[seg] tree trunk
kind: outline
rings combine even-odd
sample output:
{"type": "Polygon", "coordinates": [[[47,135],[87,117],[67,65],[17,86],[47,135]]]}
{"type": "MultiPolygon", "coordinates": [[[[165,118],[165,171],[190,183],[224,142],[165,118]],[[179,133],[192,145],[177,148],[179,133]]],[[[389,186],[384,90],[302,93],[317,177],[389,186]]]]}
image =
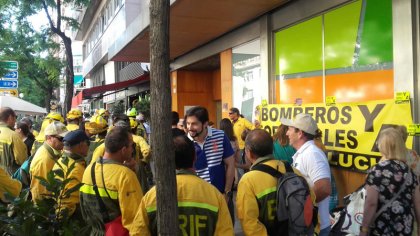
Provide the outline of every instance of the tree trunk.
{"type": "Polygon", "coordinates": [[[48,10],[47,0],[42,0],[41,3],[44,10],[47,16],[51,31],[59,36],[63,41],[65,47],[66,55],[66,82],[65,99],[63,109],[63,114],[65,115],[71,109],[71,105],[73,96],[74,84],[74,74],[73,63],[72,48],[72,44],[71,46],[72,41],[65,33],[65,29],[61,30],[61,23],[62,19],[61,10],[61,1],[57,0],[55,7],[57,20],[56,18],[56,26],[54,26],[54,22],[52,21],[51,16],[48,10]]]}
{"type": "Polygon", "coordinates": [[[157,217],[158,235],[174,235],[178,230],[177,196],[176,187],[175,163],[172,140],[171,125],[171,100],[169,70],[169,8],[170,10],[169,0],[154,0],[150,2],[150,55],[151,71],[150,75],[151,93],[151,124],[153,131],[151,135],[152,154],[155,161],[156,171],[157,203],[157,217]]]}
{"type": "Polygon", "coordinates": [[[65,46],[66,54],[66,59],[67,63],[66,68],[66,80],[65,95],[64,106],[64,110],[63,115],[67,114],[70,110],[74,91],[74,73],[73,62],[72,47],[71,43],[72,43],[71,39],[63,34],[62,38],[65,46]]]}
{"type": "Polygon", "coordinates": [[[52,96],[53,90],[52,88],[44,91],[46,92],[44,100],[45,102],[45,106],[47,113],[50,113],[51,109],[51,104],[50,104],[52,96]]]}

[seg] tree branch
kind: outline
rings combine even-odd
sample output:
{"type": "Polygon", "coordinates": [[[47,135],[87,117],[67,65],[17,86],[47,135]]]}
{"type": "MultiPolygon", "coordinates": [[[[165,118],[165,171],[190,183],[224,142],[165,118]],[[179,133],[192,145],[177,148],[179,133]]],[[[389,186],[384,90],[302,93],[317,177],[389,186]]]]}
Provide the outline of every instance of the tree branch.
{"type": "Polygon", "coordinates": [[[51,29],[55,28],[54,24],[53,23],[50,15],[48,11],[48,7],[45,1],[44,0],[42,1],[41,2],[43,6],[44,11],[46,12],[47,18],[49,22],[51,29]]]}
{"type": "Polygon", "coordinates": [[[43,84],[42,83],[36,76],[33,76],[32,78],[38,85],[39,86],[43,89],[43,90],[48,91],[48,87],[43,84]]]}
{"type": "Polygon", "coordinates": [[[57,0],[57,23],[56,21],[57,25],[57,30],[60,31],[61,31],[61,0],[57,0]]]}

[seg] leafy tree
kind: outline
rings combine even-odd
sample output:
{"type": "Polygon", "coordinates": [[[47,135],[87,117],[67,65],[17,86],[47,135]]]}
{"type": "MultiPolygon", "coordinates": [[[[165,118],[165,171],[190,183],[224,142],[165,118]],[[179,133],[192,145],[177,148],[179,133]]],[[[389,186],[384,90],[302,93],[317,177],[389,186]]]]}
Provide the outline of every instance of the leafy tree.
{"type": "Polygon", "coordinates": [[[71,104],[73,96],[74,84],[73,56],[72,51],[72,39],[66,34],[64,25],[65,23],[73,28],[77,28],[79,25],[77,20],[61,14],[64,6],[69,6],[78,7],[87,6],[90,2],[90,0],[17,0],[21,3],[19,6],[19,11],[25,18],[41,11],[46,14],[48,21],[49,29],[52,33],[60,38],[64,46],[65,53],[66,57],[65,70],[66,79],[65,84],[66,92],[65,90],[64,113],[67,113],[71,108],[71,104]]]}
{"type": "Polygon", "coordinates": [[[110,109],[110,111],[113,115],[116,114],[125,114],[125,106],[123,102],[121,101],[117,103],[110,109]]]}
{"type": "Polygon", "coordinates": [[[3,50],[0,53],[0,60],[15,60],[19,62],[19,91],[25,94],[25,99],[38,105],[46,107],[49,112],[49,105],[52,98],[54,89],[59,88],[59,78],[60,72],[63,67],[63,63],[57,58],[51,55],[56,55],[59,51],[60,45],[51,40],[51,33],[45,30],[40,32],[35,31],[27,18],[17,13],[16,8],[12,7],[1,13],[2,18],[7,19],[3,24],[0,33],[0,46],[3,50]]]}
{"type": "Polygon", "coordinates": [[[150,118],[150,97],[151,96],[147,95],[145,97],[140,99],[135,105],[136,110],[144,115],[146,120],[149,120],[150,118]]]}
{"type": "Polygon", "coordinates": [[[0,234],[5,235],[88,235],[88,229],[85,225],[85,223],[74,217],[69,217],[65,209],[64,211],[60,201],[69,197],[72,192],[76,191],[80,188],[81,184],[76,185],[72,188],[67,188],[68,184],[76,179],[72,178],[68,178],[75,165],[74,161],[70,166],[67,161],[63,164],[68,167],[66,172],[60,164],[61,169],[53,170],[49,172],[46,179],[37,177],[42,185],[51,192],[43,199],[38,201],[36,205],[32,201],[28,200],[29,193],[29,189],[23,190],[20,196],[14,199],[9,197],[11,203],[7,207],[0,204],[0,234]]]}

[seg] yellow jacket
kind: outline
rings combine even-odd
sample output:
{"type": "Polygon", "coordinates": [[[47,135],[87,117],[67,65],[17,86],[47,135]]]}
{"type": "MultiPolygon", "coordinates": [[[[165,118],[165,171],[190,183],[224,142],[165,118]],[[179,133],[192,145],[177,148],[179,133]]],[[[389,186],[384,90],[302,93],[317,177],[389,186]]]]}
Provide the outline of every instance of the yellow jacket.
{"type": "Polygon", "coordinates": [[[146,141],[143,137],[137,135],[133,135],[133,142],[136,143],[136,153],[138,154],[142,153],[141,154],[142,159],[141,157],[140,159],[140,154],[137,160],[142,160],[146,162],[148,162],[150,158],[150,147],[146,141]]]}
{"type": "Polygon", "coordinates": [[[32,130],[32,134],[33,134],[35,138],[39,135],[39,132],[36,130],[32,130]]]}
{"type": "MultiPolygon", "coordinates": [[[[136,156],[135,158],[138,163],[140,160],[140,156],[139,154],[141,153],[143,157],[141,160],[147,162],[148,162],[150,155],[150,147],[147,143],[142,137],[135,135],[133,135],[133,141],[136,145],[136,156]]],[[[100,157],[104,155],[105,151],[105,143],[103,143],[97,147],[94,151],[92,157],[92,159],[90,163],[96,162],[100,157]]]]}
{"type": "Polygon", "coordinates": [[[55,160],[58,160],[61,156],[61,152],[54,149],[45,142],[36,152],[31,163],[30,168],[31,181],[30,186],[31,191],[33,200],[36,201],[40,200],[44,198],[43,194],[49,194],[49,192],[40,182],[35,176],[38,176],[46,179],[48,174],[52,169],[55,163],[55,160]]]}
{"type": "Polygon", "coordinates": [[[1,122],[0,125],[0,168],[2,168],[11,176],[27,158],[27,150],[26,146],[22,140],[17,133],[8,127],[5,123],[1,122]]]}
{"type": "Polygon", "coordinates": [[[247,119],[240,117],[239,117],[236,122],[232,122],[233,126],[234,134],[236,137],[238,141],[239,149],[243,150],[245,146],[245,142],[241,139],[241,135],[243,132],[243,131],[247,129],[252,130],[255,128],[252,124],[252,123],[247,120],[247,119]]]}
{"type": "MultiPolygon", "coordinates": [[[[83,175],[86,167],[84,157],[76,154],[70,153],[65,151],[60,159],[54,164],[53,170],[62,169],[65,177],[65,179],[69,179],[74,178],[66,186],[65,190],[62,190],[62,194],[69,189],[73,188],[82,182],[83,175]],[[68,169],[74,162],[74,167],[70,173],[67,173],[68,169]],[[65,162],[69,162],[66,165],[65,162]]],[[[68,215],[70,216],[75,212],[76,208],[80,201],[79,196],[79,190],[72,192],[69,198],[65,198],[59,201],[61,204],[62,209],[68,209],[68,215]]],[[[63,181],[64,179],[57,175],[54,177],[63,181]]]]}
{"type": "Polygon", "coordinates": [[[6,200],[4,197],[4,193],[8,192],[10,194],[15,197],[18,196],[21,190],[22,185],[21,184],[18,180],[12,179],[4,169],[0,168],[0,200],[6,202],[6,200]]]}
{"type": "MultiPolygon", "coordinates": [[[[237,214],[242,226],[243,231],[245,235],[268,235],[269,233],[276,232],[278,224],[275,217],[276,213],[276,208],[275,204],[276,200],[276,193],[277,179],[266,173],[259,171],[250,171],[243,175],[239,183],[236,201],[237,210],[237,214]]],[[[285,167],[281,161],[274,160],[272,156],[259,158],[253,165],[266,161],[262,164],[268,165],[279,170],[281,173],[285,173],[285,167]]],[[[315,195],[311,190],[311,195],[314,202],[315,202],[315,195]]],[[[301,175],[299,171],[295,169],[293,169],[296,174],[301,175]]]]}
{"type": "Polygon", "coordinates": [[[79,125],[75,124],[68,124],[66,127],[68,131],[72,131],[77,130],[80,128],[79,125]]]}
{"type": "Polygon", "coordinates": [[[105,152],[105,143],[100,144],[93,152],[92,157],[92,158],[89,164],[90,164],[99,160],[99,158],[103,156],[105,152]]]}
{"type": "MultiPolygon", "coordinates": [[[[125,166],[115,161],[108,159],[104,159],[103,167],[101,168],[102,164],[96,161],[95,168],[95,178],[101,198],[106,205],[110,220],[112,220],[121,215],[122,217],[122,224],[127,229],[131,228],[136,213],[137,213],[143,194],[141,187],[134,172],[125,166]],[[108,191],[109,195],[105,192],[104,186],[102,178],[104,178],[106,189],[108,191]]],[[[100,212],[99,204],[94,191],[91,175],[92,163],[85,170],[82,181],[84,185],[80,189],[80,203],[83,217],[87,224],[92,227],[91,235],[102,235],[104,234],[103,230],[104,224],[102,216],[100,212]]]]}
{"type": "MultiPolygon", "coordinates": [[[[100,145],[104,143],[104,138],[100,137],[97,135],[94,136],[94,141],[91,141],[89,146],[89,150],[87,155],[85,159],[86,160],[86,164],[89,165],[92,161],[93,156],[95,151],[100,145]]],[[[100,158],[98,157],[103,155],[105,150],[105,146],[103,145],[101,149],[96,153],[96,158],[93,162],[99,159],[100,158]]]]}
{"type": "MultiPolygon", "coordinates": [[[[174,232],[174,235],[234,235],[232,222],[229,211],[227,207],[226,201],[222,194],[213,186],[192,173],[185,170],[180,170],[176,176],[177,182],[178,214],[179,224],[178,234],[174,232]]],[[[130,229],[129,227],[130,235],[146,236],[151,235],[157,235],[156,194],[156,188],[152,187],[146,194],[142,200],[134,221],[130,229]]]]}

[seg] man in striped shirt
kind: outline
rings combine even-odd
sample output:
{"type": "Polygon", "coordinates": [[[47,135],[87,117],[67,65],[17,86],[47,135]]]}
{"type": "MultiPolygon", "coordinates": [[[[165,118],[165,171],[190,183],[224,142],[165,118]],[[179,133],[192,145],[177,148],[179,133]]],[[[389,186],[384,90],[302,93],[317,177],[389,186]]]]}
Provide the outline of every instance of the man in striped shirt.
{"type": "Polygon", "coordinates": [[[188,131],[188,136],[192,141],[193,139],[197,157],[194,167],[198,176],[215,186],[219,191],[225,195],[226,200],[229,200],[232,194],[231,192],[234,179],[235,164],[233,155],[234,153],[229,140],[223,131],[208,127],[209,117],[207,109],[203,107],[197,106],[188,110],[185,117],[188,131]]]}

